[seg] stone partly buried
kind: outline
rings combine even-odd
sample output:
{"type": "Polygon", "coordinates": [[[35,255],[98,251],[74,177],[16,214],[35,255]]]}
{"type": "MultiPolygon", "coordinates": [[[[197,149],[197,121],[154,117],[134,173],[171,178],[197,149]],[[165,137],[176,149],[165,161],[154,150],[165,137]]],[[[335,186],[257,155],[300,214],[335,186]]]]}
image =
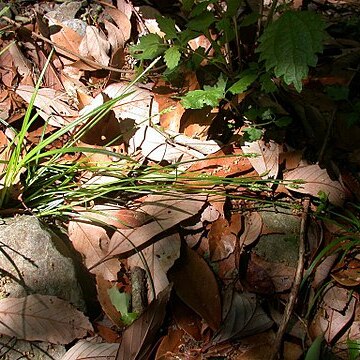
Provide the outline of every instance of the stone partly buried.
{"type": "MultiPolygon", "coordinates": [[[[30,216],[23,216],[10,219],[2,219],[3,223],[0,228],[0,299],[4,297],[23,297],[31,294],[52,295],[68,301],[82,311],[86,310],[83,293],[76,276],[76,268],[70,251],[62,239],[42,224],[37,218],[30,216]],[[21,278],[20,282],[11,280],[11,276],[17,279],[21,278]],[[3,276],[8,273],[10,276],[3,276]]],[[[0,358],[10,360],[27,358],[22,355],[27,354],[28,358],[39,359],[61,359],[65,352],[65,347],[41,342],[33,343],[0,335],[0,358]]]]}

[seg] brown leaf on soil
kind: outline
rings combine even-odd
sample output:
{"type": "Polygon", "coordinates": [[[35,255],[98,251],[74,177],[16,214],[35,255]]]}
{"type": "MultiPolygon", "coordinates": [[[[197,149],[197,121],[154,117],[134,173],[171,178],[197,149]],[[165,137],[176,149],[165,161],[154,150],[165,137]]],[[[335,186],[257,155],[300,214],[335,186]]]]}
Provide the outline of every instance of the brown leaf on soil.
{"type": "Polygon", "coordinates": [[[282,146],[278,144],[271,140],[267,144],[264,140],[260,140],[249,143],[245,143],[241,148],[245,154],[251,154],[253,153],[259,155],[256,157],[250,157],[249,160],[252,165],[257,172],[263,179],[267,179],[271,178],[276,179],[278,174],[279,168],[279,155],[282,150],[282,146]]]}
{"type": "Polygon", "coordinates": [[[152,218],[154,221],[132,230],[128,230],[118,231],[112,236],[107,257],[117,256],[127,256],[135,252],[136,247],[139,250],[150,245],[152,240],[155,240],[155,237],[179,224],[183,221],[197,214],[204,205],[206,200],[206,195],[199,194],[191,196],[179,193],[180,194],[154,195],[149,195],[138,210],[143,212],[152,218]]]}
{"type": "MultiPolygon", "coordinates": [[[[173,265],[180,255],[180,250],[181,240],[179,234],[174,234],[160,240],[138,253],[128,258],[127,263],[130,268],[137,266],[142,268],[147,271],[150,271],[150,275],[154,285],[156,296],[168,286],[169,282],[167,278],[167,272],[173,265]]],[[[150,300],[153,298],[151,290],[150,292],[150,300]]]]}
{"type": "Polygon", "coordinates": [[[233,176],[237,174],[242,174],[246,173],[252,169],[252,166],[248,158],[242,156],[243,153],[241,149],[237,148],[233,145],[228,145],[217,151],[201,161],[194,162],[188,170],[187,175],[192,176],[197,176],[201,173],[205,173],[220,177],[233,176]]]}
{"type": "Polygon", "coordinates": [[[262,232],[263,222],[262,218],[258,212],[254,211],[249,213],[244,217],[244,231],[240,237],[240,245],[241,247],[250,245],[255,241],[257,240],[261,233],[262,232]]]}
{"type": "Polygon", "coordinates": [[[116,356],[116,360],[132,359],[143,360],[148,359],[149,353],[155,339],[156,339],[157,333],[164,320],[166,312],[166,308],[171,292],[171,286],[169,286],[151,303],[147,309],[130,327],[125,330],[121,344],[116,356]]]}
{"type": "Polygon", "coordinates": [[[87,25],[86,29],[86,33],[81,42],[79,46],[79,52],[81,56],[86,57],[91,57],[100,65],[108,66],[110,61],[110,44],[105,35],[99,29],[94,26],[87,25]]]}
{"type": "Polygon", "coordinates": [[[118,39],[122,38],[122,43],[118,45],[123,48],[125,43],[130,38],[131,30],[131,23],[128,16],[118,9],[110,7],[106,7],[105,9],[105,13],[111,17],[117,26],[117,28],[118,36],[117,34],[118,39]]]}
{"type": "Polygon", "coordinates": [[[220,218],[211,224],[210,230],[208,236],[209,242],[210,256],[212,261],[218,261],[226,258],[235,250],[236,240],[236,235],[231,232],[228,221],[224,218],[220,218]]]}
{"type": "Polygon", "coordinates": [[[69,303],[54,296],[40,295],[36,294],[21,298],[6,298],[0,300],[0,334],[3,334],[30,341],[47,341],[56,344],[67,344],[77,338],[82,338],[89,332],[94,331],[88,319],[79,311],[69,303]]]}
{"type": "Polygon", "coordinates": [[[321,169],[319,165],[310,165],[301,167],[284,174],[284,179],[288,181],[293,181],[298,180],[297,182],[291,183],[286,186],[289,190],[318,197],[320,191],[326,194],[331,203],[338,206],[342,206],[345,199],[345,190],[339,181],[332,180],[325,169],[321,169]]]}
{"type": "Polygon", "coordinates": [[[173,359],[178,358],[178,355],[180,355],[180,350],[186,342],[183,336],[186,336],[185,332],[181,329],[176,329],[170,328],[167,335],[163,337],[158,348],[156,353],[155,360],[165,360],[173,358],[173,359]]]}
{"type": "Polygon", "coordinates": [[[168,276],[170,280],[174,284],[174,288],[179,298],[205,320],[211,329],[215,330],[219,328],[221,320],[221,306],[220,295],[216,279],[213,273],[203,258],[200,257],[197,253],[186,246],[184,246],[180,259],[169,272],[168,276]]]}
{"type": "Polygon", "coordinates": [[[110,240],[104,228],[100,226],[84,222],[70,221],[68,228],[68,235],[73,244],[74,248],[84,256],[85,265],[92,273],[102,275],[104,279],[112,281],[116,280],[119,267],[119,263],[117,259],[111,259],[106,261],[102,261],[107,254],[110,240]]]}
{"type": "MultiPolygon", "coordinates": [[[[71,108],[69,104],[69,99],[66,93],[57,91],[49,88],[40,88],[35,98],[34,104],[36,108],[38,108],[39,115],[44,119],[44,121],[53,126],[60,127],[67,124],[78,115],[77,111],[71,108]]],[[[30,103],[32,96],[34,92],[34,87],[26,85],[19,85],[16,91],[16,93],[28,103],[30,103]]]]}
{"type": "Polygon", "coordinates": [[[108,317],[116,326],[120,327],[124,325],[121,320],[121,315],[114,306],[110,298],[107,290],[113,287],[113,283],[107,280],[105,280],[101,274],[96,274],[96,278],[97,296],[101,306],[103,310],[108,317]]]}
{"type": "Polygon", "coordinates": [[[82,360],[93,359],[91,360],[99,359],[114,360],[117,352],[119,348],[119,343],[95,343],[88,341],[82,340],[75,345],[67,351],[62,360],[82,360]]]}

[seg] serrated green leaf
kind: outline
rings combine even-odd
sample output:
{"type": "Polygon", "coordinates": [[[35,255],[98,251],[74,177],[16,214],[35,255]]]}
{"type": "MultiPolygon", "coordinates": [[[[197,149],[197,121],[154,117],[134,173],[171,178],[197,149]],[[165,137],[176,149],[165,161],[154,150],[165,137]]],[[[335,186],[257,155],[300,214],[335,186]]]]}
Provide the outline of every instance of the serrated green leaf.
{"type": "Polygon", "coordinates": [[[249,72],[248,73],[244,75],[234,84],[227,90],[233,94],[240,94],[246,91],[251,84],[256,80],[258,75],[257,73],[249,72]]]}
{"type": "Polygon", "coordinates": [[[157,22],[161,31],[165,33],[165,38],[171,40],[177,38],[177,33],[175,25],[176,25],[174,20],[170,18],[159,16],[157,16],[156,19],[157,22]]]}
{"type": "Polygon", "coordinates": [[[214,107],[218,106],[220,100],[224,98],[225,92],[226,82],[221,75],[216,85],[212,86],[204,86],[204,90],[196,90],[188,92],[182,99],[181,103],[185,108],[196,109],[200,109],[207,105],[214,107]]]}
{"type": "Polygon", "coordinates": [[[193,18],[186,24],[187,28],[192,29],[190,30],[198,31],[203,33],[207,31],[211,24],[213,24],[216,20],[214,15],[210,12],[206,12],[205,14],[199,15],[193,18]]]}
{"type": "Polygon", "coordinates": [[[234,26],[230,18],[225,17],[216,23],[216,27],[218,30],[223,32],[223,36],[219,39],[221,45],[229,42],[235,39],[236,34],[235,36],[234,26]]]}
{"type": "Polygon", "coordinates": [[[156,34],[149,34],[141,37],[138,44],[130,47],[130,51],[133,57],[140,60],[144,60],[153,59],[162,54],[163,54],[166,49],[160,36],[156,34]]]}
{"type": "Polygon", "coordinates": [[[265,92],[266,93],[272,93],[276,91],[277,90],[277,86],[275,84],[272,79],[272,74],[267,72],[267,73],[262,74],[259,78],[259,79],[261,86],[261,90],[265,92]]]}
{"type": "Polygon", "coordinates": [[[194,0],[182,0],[181,3],[182,1],[182,6],[183,10],[187,11],[186,12],[190,11],[194,3],[194,0]]]}
{"type": "Polygon", "coordinates": [[[243,2],[238,0],[227,0],[226,3],[227,5],[226,14],[229,18],[230,17],[236,16],[238,8],[242,5],[243,5],[243,2]]]}
{"type": "Polygon", "coordinates": [[[317,62],[317,58],[316,54],[322,51],[323,47],[323,40],[325,36],[325,24],[320,16],[313,12],[307,11],[287,11],[281,15],[278,19],[269,25],[259,39],[259,45],[256,51],[260,53],[260,61],[264,60],[267,71],[274,69],[275,77],[283,77],[285,84],[293,84],[299,93],[302,89],[302,80],[307,76],[309,66],[315,66],[317,62]]]}
{"type": "Polygon", "coordinates": [[[201,63],[204,59],[206,57],[205,52],[206,54],[205,48],[201,47],[199,47],[193,52],[191,56],[191,60],[192,70],[194,70],[198,69],[201,63]]]}
{"type": "Polygon", "coordinates": [[[205,0],[207,1],[203,1],[196,5],[189,15],[189,18],[192,18],[202,14],[207,11],[207,9],[208,5],[209,5],[218,1],[219,0],[205,0]]]}
{"type": "Polygon", "coordinates": [[[261,139],[263,134],[262,130],[254,127],[248,127],[243,130],[244,134],[244,140],[247,141],[251,142],[256,141],[261,139]]]}
{"type": "Polygon", "coordinates": [[[174,69],[179,63],[181,56],[181,54],[177,46],[172,46],[166,50],[164,55],[164,59],[167,66],[170,70],[174,69]]]}

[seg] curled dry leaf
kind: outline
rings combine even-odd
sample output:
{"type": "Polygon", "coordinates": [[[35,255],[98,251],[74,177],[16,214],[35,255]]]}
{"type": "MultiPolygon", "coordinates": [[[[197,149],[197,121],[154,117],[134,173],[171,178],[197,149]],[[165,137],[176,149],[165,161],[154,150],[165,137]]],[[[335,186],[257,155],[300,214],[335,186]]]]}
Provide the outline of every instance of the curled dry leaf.
{"type": "Polygon", "coordinates": [[[79,311],[69,303],[54,296],[38,295],[39,294],[20,298],[6,298],[0,300],[0,334],[2,334],[30,341],[45,341],[57,344],[67,344],[77,338],[82,338],[93,329],[88,319],[79,311]]]}
{"type": "Polygon", "coordinates": [[[250,157],[249,160],[254,168],[257,172],[263,179],[267,179],[271,178],[276,179],[279,169],[279,155],[282,150],[282,146],[278,144],[271,140],[267,143],[262,140],[251,142],[245,142],[245,145],[241,147],[245,154],[257,154],[257,157],[250,157]]]}
{"type": "Polygon", "coordinates": [[[242,246],[246,246],[250,245],[255,241],[257,240],[261,233],[263,225],[263,221],[262,218],[258,212],[255,211],[250,213],[245,216],[244,227],[244,231],[240,237],[240,245],[242,246]]]}
{"type": "Polygon", "coordinates": [[[109,52],[110,54],[110,44],[103,33],[99,29],[94,26],[87,25],[86,29],[86,33],[81,42],[79,46],[79,51],[81,56],[86,57],[91,57],[97,62],[101,65],[108,66],[110,59],[109,52]]]}
{"type": "Polygon", "coordinates": [[[164,320],[166,312],[166,308],[171,292],[171,285],[164,289],[155,300],[151,303],[147,309],[130,327],[125,330],[120,347],[116,356],[116,360],[134,359],[139,360],[144,360],[149,358],[149,352],[157,335],[157,333],[161,326],[164,320]]]}
{"type": "MultiPolygon", "coordinates": [[[[119,40],[121,39],[121,44],[118,44],[122,47],[124,46],[126,41],[129,40],[131,32],[131,23],[128,16],[118,9],[110,7],[106,7],[105,9],[105,13],[111,17],[117,26],[115,32],[116,30],[117,35],[116,35],[119,40]]],[[[110,40],[110,32],[108,35],[110,40]]]]}
{"type": "Polygon", "coordinates": [[[174,288],[179,298],[205,320],[211,329],[215,330],[219,328],[221,320],[221,306],[220,295],[216,279],[213,273],[203,258],[200,257],[197,253],[184,245],[183,251],[179,260],[169,272],[168,274],[170,281],[174,283],[174,288]]]}
{"type": "MultiPolygon", "coordinates": [[[[58,127],[65,125],[78,115],[76,111],[74,110],[68,105],[69,101],[68,96],[64,93],[48,88],[40,88],[34,102],[35,106],[38,110],[40,116],[50,125],[58,127]]],[[[16,93],[28,103],[30,103],[31,98],[34,92],[34,87],[27,85],[19,85],[16,91],[16,93]]]]}
{"type": "MultiPolygon", "coordinates": [[[[173,265],[175,261],[180,255],[181,240],[179,234],[174,234],[158,241],[154,244],[146,248],[139,253],[137,253],[126,260],[129,267],[133,267],[137,266],[149,271],[152,279],[155,290],[155,297],[168,286],[169,282],[167,278],[167,272],[173,265]]],[[[149,299],[153,299],[152,295],[149,299]]]]}
{"type": "Polygon", "coordinates": [[[332,180],[325,169],[321,169],[317,164],[300,167],[285,174],[284,175],[284,179],[288,181],[295,181],[289,183],[286,187],[290,190],[300,193],[311,195],[315,197],[319,197],[319,193],[322,192],[326,194],[331,203],[337,206],[342,206],[345,199],[345,190],[339,181],[332,180]]]}
{"type": "Polygon", "coordinates": [[[117,259],[112,259],[105,261],[101,260],[107,255],[110,240],[104,228],[100,226],[83,222],[75,221],[70,221],[68,228],[68,235],[73,244],[74,248],[84,256],[86,266],[92,273],[102,275],[104,279],[112,281],[116,280],[119,267],[119,263],[117,259]]]}
{"type": "Polygon", "coordinates": [[[89,359],[90,360],[99,359],[114,360],[120,344],[114,343],[94,343],[87,341],[83,340],[80,341],[70,349],[69,349],[61,360],[85,360],[89,359]]]}
{"type": "Polygon", "coordinates": [[[143,212],[152,218],[153,221],[137,228],[133,230],[127,230],[117,231],[112,237],[107,256],[107,258],[117,255],[123,257],[135,252],[136,249],[140,250],[150,245],[152,240],[162,233],[169,230],[183,221],[197,214],[204,205],[206,200],[207,196],[202,194],[195,195],[177,194],[169,194],[163,195],[149,195],[145,200],[138,210],[143,212]]]}
{"type": "Polygon", "coordinates": [[[227,258],[235,249],[236,241],[236,235],[232,233],[229,224],[227,220],[223,218],[219,218],[214,222],[212,224],[208,235],[211,260],[216,261],[227,258]]]}

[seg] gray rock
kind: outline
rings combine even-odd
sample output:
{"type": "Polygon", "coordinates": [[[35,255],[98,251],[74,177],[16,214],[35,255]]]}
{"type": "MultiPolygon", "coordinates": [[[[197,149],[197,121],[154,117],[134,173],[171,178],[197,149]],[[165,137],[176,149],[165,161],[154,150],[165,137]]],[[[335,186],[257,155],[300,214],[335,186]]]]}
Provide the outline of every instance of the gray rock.
{"type": "Polygon", "coordinates": [[[86,309],[81,288],[76,277],[76,270],[70,253],[63,241],[55,234],[44,226],[37,218],[30,216],[21,216],[13,219],[5,220],[5,224],[0,226],[0,296],[21,297],[31,294],[53,295],[68,301],[84,312],[86,309]]]}

